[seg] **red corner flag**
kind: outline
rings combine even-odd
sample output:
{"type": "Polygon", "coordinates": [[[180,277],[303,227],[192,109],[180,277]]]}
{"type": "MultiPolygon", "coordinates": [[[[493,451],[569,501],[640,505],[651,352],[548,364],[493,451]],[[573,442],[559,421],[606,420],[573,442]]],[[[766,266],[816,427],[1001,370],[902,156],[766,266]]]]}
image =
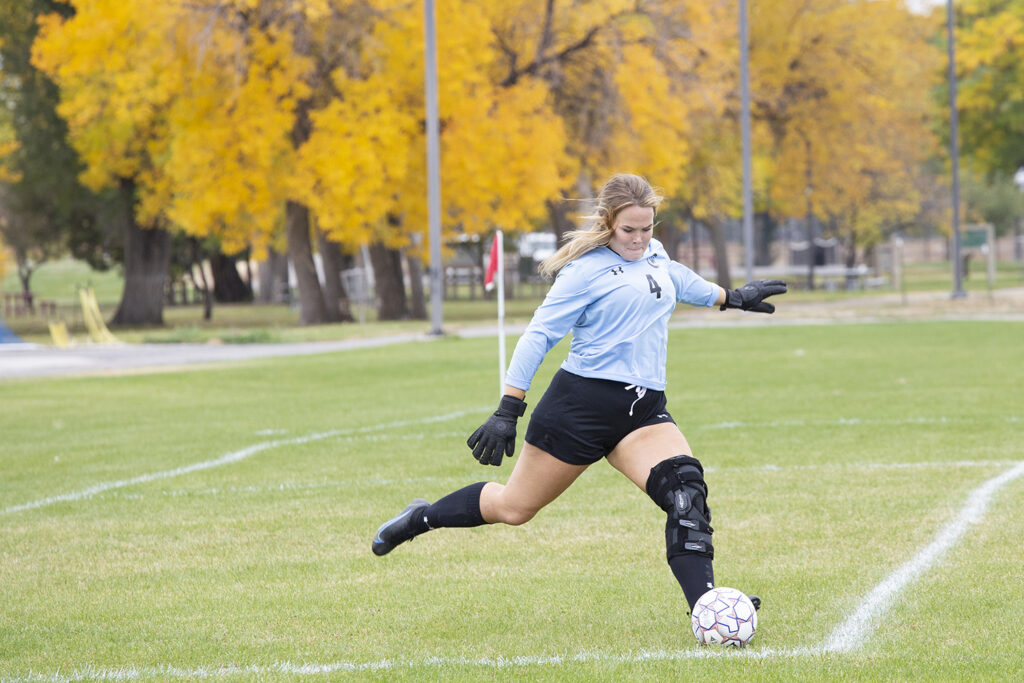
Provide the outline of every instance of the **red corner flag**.
{"type": "Polygon", "coordinates": [[[490,252],[489,263],[486,270],[484,282],[486,291],[491,291],[495,285],[495,276],[498,271],[499,265],[499,256],[500,246],[499,242],[501,232],[496,230],[490,252]]]}

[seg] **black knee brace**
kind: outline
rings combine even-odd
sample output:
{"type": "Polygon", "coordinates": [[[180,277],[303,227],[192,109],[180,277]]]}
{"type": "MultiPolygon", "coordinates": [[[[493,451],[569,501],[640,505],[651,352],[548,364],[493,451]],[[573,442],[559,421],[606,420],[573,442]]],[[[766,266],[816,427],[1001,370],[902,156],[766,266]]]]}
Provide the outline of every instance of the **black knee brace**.
{"type": "Polygon", "coordinates": [[[666,527],[666,540],[668,559],[686,553],[695,553],[713,559],[711,515],[706,502],[707,490],[700,461],[690,456],[682,455],[665,460],[652,468],[646,484],[646,492],[668,515],[666,527]]]}

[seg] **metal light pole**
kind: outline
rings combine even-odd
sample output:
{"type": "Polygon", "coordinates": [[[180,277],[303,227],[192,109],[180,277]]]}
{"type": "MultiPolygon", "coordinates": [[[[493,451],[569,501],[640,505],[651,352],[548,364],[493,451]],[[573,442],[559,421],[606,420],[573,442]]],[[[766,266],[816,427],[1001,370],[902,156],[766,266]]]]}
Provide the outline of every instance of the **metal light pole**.
{"type": "Polygon", "coordinates": [[[947,0],[947,34],[948,42],[950,127],[950,148],[952,167],[953,244],[954,284],[952,298],[966,298],[966,293],[963,289],[962,282],[963,278],[961,254],[961,239],[959,219],[960,206],[959,195],[959,154],[958,133],[957,82],[955,61],[953,0],[947,0]]]}
{"type": "Polygon", "coordinates": [[[753,210],[752,201],[751,123],[750,118],[749,55],[749,40],[747,0],[740,0],[739,21],[741,96],[741,117],[743,200],[743,231],[746,275],[747,282],[753,280],[754,260],[753,210]]]}
{"type": "MultiPolygon", "coordinates": [[[[1019,265],[1024,269],[1024,244],[1022,244],[1022,227],[1024,227],[1024,216],[1018,215],[1016,225],[1016,229],[1014,241],[1014,256],[1019,265]]],[[[1024,195],[1024,164],[1017,169],[1014,178],[1014,182],[1020,192],[1024,195]]]]}
{"type": "Polygon", "coordinates": [[[428,207],[428,230],[430,245],[430,262],[431,334],[442,336],[442,298],[441,223],[440,162],[438,89],[435,10],[433,0],[424,0],[425,28],[425,101],[428,207]]]}

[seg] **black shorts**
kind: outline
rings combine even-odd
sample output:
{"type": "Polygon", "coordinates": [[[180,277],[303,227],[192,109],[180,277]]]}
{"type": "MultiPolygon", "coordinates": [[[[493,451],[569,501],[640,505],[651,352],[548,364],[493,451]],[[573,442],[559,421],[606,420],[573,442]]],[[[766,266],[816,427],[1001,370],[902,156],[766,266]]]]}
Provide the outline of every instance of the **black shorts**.
{"type": "Polygon", "coordinates": [[[663,391],[639,388],[616,381],[581,377],[560,369],[532,413],[524,440],[564,462],[577,465],[589,465],[607,456],[626,435],[639,428],[665,422],[675,422],[666,409],[666,399],[663,391]]]}

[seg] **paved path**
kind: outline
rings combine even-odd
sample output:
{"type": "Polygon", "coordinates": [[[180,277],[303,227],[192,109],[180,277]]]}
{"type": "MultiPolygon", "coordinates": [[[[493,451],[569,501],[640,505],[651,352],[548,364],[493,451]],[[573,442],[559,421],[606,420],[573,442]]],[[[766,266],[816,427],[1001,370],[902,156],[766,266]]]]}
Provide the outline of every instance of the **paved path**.
{"type": "Polygon", "coordinates": [[[36,345],[12,345],[9,350],[0,345],[0,379],[101,373],[105,372],[177,367],[185,365],[219,363],[262,358],[325,353],[431,339],[428,335],[407,334],[376,338],[319,342],[271,344],[148,344],[86,345],[63,349],[36,345]]]}
{"type": "MultiPolygon", "coordinates": [[[[325,353],[417,341],[427,341],[437,338],[425,333],[336,341],[271,344],[150,344],[98,346],[85,345],[66,349],[32,345],[0,344],[0,379],[106,373],[177,367],[196,364],[213,364],[261,358],[325,353]]],[[[771,316],[731,311],[723,314],[716,309],[693,309],[681,306],[682,313],[673,319],[670,327],[679,328],[831,324],[920,320],[991,320],[1024,322],[1024,287],[997,290],[991,297],[986,293],[972,294],[964,299],[954,300],[946,293],[885,294],[815,303],[794,302],[779,306],[777,313],[771,316]]],[[[454,330],[454,334],[463,337],[497,336],[497,326],[490,325],[454,330]]],[[[506,334],[513,336],[523,333],[524,325],[506,325],[506,334]]]]}

